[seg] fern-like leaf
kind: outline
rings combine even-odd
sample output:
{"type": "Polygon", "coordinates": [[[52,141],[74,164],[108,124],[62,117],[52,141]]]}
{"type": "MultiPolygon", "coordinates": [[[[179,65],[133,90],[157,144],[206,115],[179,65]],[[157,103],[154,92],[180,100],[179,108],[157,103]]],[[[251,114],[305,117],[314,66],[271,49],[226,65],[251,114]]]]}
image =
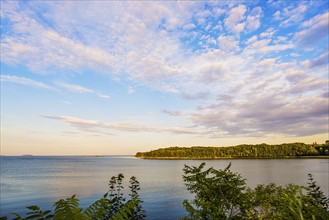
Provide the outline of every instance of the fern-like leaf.
{"type": "Polygon", "coordinates": [[[15,216],[14,220],[20,220],[27,219],[25,220],[32,219],[43,220],[52,219],[53,217],[53,216],[50,210],[42,211],[40,208],[40,207],[34,205],[32,206],[25,207],[30,210],[30,211],[26,213],[28,215],[24,218],[19,215],[20,214],[14,213],[12,214],[15,216]]]}
{"type": "Polygon", "coordinates": [[[91,205],[87,208],[85,209],[84,214],[88,215],[91,219],[105,219],[108,215],[108,210],[109,210],[111,205],[111,201],[108,199],[103,197],[103,198],[100,199],[96,201],[91,205]]]}
{"type": "Polygon", "coordinates": [[[75,220],[73,219],[80,220],[87,220],[91,219],[89,216],[83,213],[81,213],[82,209],[79,205],[79,199],[75,198],[75,195],[73,195],[73,196],[64,200],[65,199],[62,199],[54,203],[55,208],[54,219],[57,220],[75,220]]]}
{"type": "Polygon", "coordinates": [[[18,214],[16,213],[11,213],[16,217],[12,219],[15,220],[21,220],[25,218],[23,218],[18,214]]]}
{"type": "Polygon", "coordinates": [[[121,220],[132,219],[133,215],[132,217],[133,211],[137,208],[138,204],[138,201],[135,199],[131,199],[133,200],[128,201],[121,209],[108,219],[111,220],[121,220]]]}

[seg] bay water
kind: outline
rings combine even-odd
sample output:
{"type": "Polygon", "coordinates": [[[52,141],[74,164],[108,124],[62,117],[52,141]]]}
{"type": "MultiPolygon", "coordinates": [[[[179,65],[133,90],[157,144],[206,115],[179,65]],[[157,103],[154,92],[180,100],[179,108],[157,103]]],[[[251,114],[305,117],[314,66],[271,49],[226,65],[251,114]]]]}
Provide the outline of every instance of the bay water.
{"type": "Polygon", "coordinates": [[[231,170],[241,174],[246,180],[248,186],[253,188],[258,184],[265,184],[274,183],[282,185],[290,183],[301,185],[307,185],[307,174],[311,173],[324,192],[328,197],[329,191],[329,159],[249,159],[217,160],[152,160],[138,159],[131,156],[104,156],[100,157],[82,156],[1,156],[0,201],[0,216],[7,215],[11,220],[13,212],[24,214],[26,211],[25,207],[31,205],[38,205],[45,210],[52,209],[52,204],[59,199],[69,197],[75,194],[80,200],[82,207],[86,207],[99,198],[108,191],[108,182],[111,177],[120,173],[124,174],[125,195],[129,194],[129,180],[130,176],[136,176],[141,185],[140,196],[144,202],[142,204],[147,213],[147,219],[166,219],[170,220],[178,219],[186,214],[182,204],[183,199],[192,199],[193,195],[187,191],[182,179],[184,164],[191,166],[197,166],[206,161],[206,168],[211,166],[218,169],[223,169],[232,161],[231,170]]]}

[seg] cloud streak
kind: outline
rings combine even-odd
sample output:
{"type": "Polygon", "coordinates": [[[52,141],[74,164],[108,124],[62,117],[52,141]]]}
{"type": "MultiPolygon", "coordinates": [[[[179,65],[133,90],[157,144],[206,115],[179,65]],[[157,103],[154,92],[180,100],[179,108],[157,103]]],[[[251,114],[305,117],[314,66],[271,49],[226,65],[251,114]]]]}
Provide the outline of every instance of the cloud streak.
{"type": "Polygon", "coordinates": [[[46,84],[42,82],[36,81],[28,78],[15,76],[11,75],[1,75],[1,82],[7,82],[19,84],[29,86],[40,89],[52,90],[56,90],[55,88],[46,84]]]}
{"type": "Polygon", "coordinates": [[[70,84],[62,82],[57,82],[56,85],[65,89],[71,92],[76,93],[94,93],[94,91],[92,90],[79,85],[74,84],[70,84]]]}
{"type": "Polygon", "coordinates": [[[155,126],[147,125],[131,122],[119,122],[105,123],[94,120],[83,119],[75,117],[67,116],[41,116],[48,119],[57,120],[65,123],[82,131],[89,132],[98,132],[102,131],[105,132],[109,131],[112,132],[116,131],[131,132],[149,132],[153,133],[162,132],[176,134],[185,134],[200,135],[204,135],[205,133],[190,127],[183,127],[177,126],[173,127],[163,126],[155,126]]]}
{"type": "Polygon", "coordinates": [[[39,81],[33,80],[29,78],[21,77],[13,75],[0,75],[1,82],[13,83],[32,87],[39,89],[44,89],[54,91],[60,91],[63,89],[73,93],[84,94],[94,94],[98,96],[100,98],[106,99],[110,99],[110,96],[97,92],[93,90],[76,84],[72,84],[61,82],[56,82],[53,84],[57,86],[53,86],[39,81]]]}

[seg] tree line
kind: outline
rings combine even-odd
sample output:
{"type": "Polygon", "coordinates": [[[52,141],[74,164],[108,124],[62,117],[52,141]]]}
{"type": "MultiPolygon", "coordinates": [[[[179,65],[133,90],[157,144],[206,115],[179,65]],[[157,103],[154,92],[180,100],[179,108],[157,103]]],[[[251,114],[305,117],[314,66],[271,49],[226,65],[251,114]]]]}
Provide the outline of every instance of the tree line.
{"type": "Polygon", "coordinates": [[[147,152],[138,152],[135,156],[139,158],[169,158],[205,159],[235,158],[288,158],[308,156],[329,156],[329,143],[327,142],[324,144],[319,144],[315,143],[311,144],[299,143],[287,143],[276,145],[270,145],[263,143],[264,144],[251,145],[245,144],[236,146],[224,147],[203,147],[199,146],[189,147],[176,147],[162,148],[155,150],[147,152]]]}

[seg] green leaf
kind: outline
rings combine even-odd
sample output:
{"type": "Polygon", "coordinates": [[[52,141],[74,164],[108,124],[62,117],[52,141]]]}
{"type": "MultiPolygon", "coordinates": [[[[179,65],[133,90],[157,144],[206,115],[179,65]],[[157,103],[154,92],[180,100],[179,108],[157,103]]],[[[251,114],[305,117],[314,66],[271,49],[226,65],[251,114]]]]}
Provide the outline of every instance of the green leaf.
{"type": "Polygon", "coordinates": [[[104,194],[103,197],[104,198],[108,197],[108,192],[104,194]]]}
{"type": "Polygon", "coordinates": [[[35,210],[39,210],[41,209],[37,206],[33,205],[32,206],[28,206],[25,208],[32,210],[37,211],[35,210]]]}
{"type": "Polygon", "coordinates": [[[52,212],[49,210],[47,210],[42,213],[44,215],[47,215],[52,212]]]}
{"type": "Polygon", "coordinates": [[[125,219],[129,218],[128,217],[128,216],[125,211],[126,210],[120,210],[119,212],[124,218],[125,219]]]}
{"type": "Polygon", "coordinates": [[[19,214],[15,213],[11,213],[15,216],[15,219],[22,219],[22,218],[19,214]]]}
{"type": "Polygon", "coordinates": [[[26,219],[30,219],[43,218],[43,217],[40,213],[36,213],[38,214],[31,215],[25,218],[26,219]]]}

